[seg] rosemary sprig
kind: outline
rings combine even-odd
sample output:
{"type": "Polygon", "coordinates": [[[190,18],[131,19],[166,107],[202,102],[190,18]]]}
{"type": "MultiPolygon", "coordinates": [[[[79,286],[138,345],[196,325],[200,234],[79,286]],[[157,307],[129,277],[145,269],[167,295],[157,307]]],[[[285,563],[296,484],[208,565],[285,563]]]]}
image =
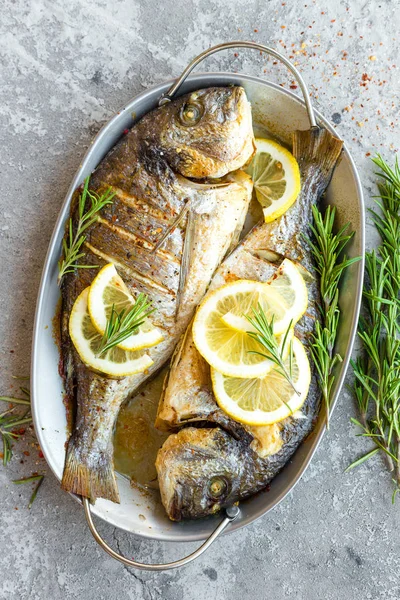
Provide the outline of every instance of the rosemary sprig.
{"type": "Polygon", "coordinates": [[[68,235],[64,237],[62,244],[63,250],[63,254],[58,264],[59,272],[57,283],[60,285],[63,277],[68,273],[74,272],[75,268],[95,268],[97,265],[89,265],[79,264],[78,262],[84,255],[81,248],[86,238],[84,233],[97,219],[98,214],[107,204],[112,204],[112,200],[115,194],[109,189],[101,195],[89,190],[89,185],[90,175],[85,179],[83,190],[79,198],[78,205],[78,219],[74,233],[73,220],[71,216],[68,223],[68,235]]]}
{"type": "Polygon", "coordinates": [[[341,277],[346,268],[361,259],[360,257],[350,258],[344,257],[340,259],[341,254],[353,236],[355,232],[348,233],[349,224],[342,226],[337,233],[333,233],[336,211],[335,207],[328,206],[323,216],[317,207],[313,205],[313,224],[311,228],[313,239],[303,236],[311,249],[315,262],[316,270],[319,275],[322,304],[320,308],[321,316],[321,322],[317,321],[311,348],[312,357],[316,370],[326,409],[327,424],[329,428],[329,413],[332,387],[335,380],[334,369],[336,364],[342,361],[341,356],[334,351],[340,315],[340,310],[338,305],[339,297],[338,285],[341,277]]]}
{"type": "Polygon", "coordinates": [[[260,303],[257,309],[252,308],[253,316],[245,315],[246,318],[256,331],[248,331],[247,334],[261,345],[267,352],[263,352],[249,349],[249,353],[256,354],[269,359],[276,365],[276,369],[288,382],[299,396],[301,394],[295,387],[292,380],[292,344],[290,341],[289,354],[289,369],[286,367],[284,354],[293,323],[290,321],[289,325],[284,335],[281,346],[278,342],[278,338],[274,335],[274,317],[269,321],[260,303]]]}
{"type": "Polygon", "coordinates": [[[100,356],[115,346],[121,343],[131,335],[135,333],[149,315],[153,313],[155,309],[151,307],[151,303],[145,294],[140,293],[137,297],[133,306],[128,312],[124,308],[118,313],[113,304],[110,316],[107,322],[105,330],[97,351],[97,356],[100,356]]]}
{"type": "MultiPolygon", "coordinates": [[[[24,405],[29,407],[23,414],[18,414],[15,412],[16,406],[8,409],[4,412],[0,414],[0,433],[2,438],[3,448],[3,465],[6,466],[12,458],[12,442],[22,436],[19,432],[15,431],[15,428],[22,425],[30,424],[32,420],[30,409],[30,402],[29,395],[25,398],[16,398],[8,396],[0,396],[0,401],[15,405],[24,405]]],[[[20,388],[25,395],[30,392],[25,388],[20,388]]]]}
{"type": "Polygon", "coordinates": [[[392,498],[393,503],[400,488],[400,300],[400,168],[397,156],[393,170],[379,154],[372,160],[379,170],[376,174],[380,179],[378,184],[379,194],[375,199],[378,210],[370,209],[372,218],[381,238],[381,242],[377,249],[366,254],[366,281],[364,286],[363,305],[364,312],[359,324],[359,334],[363,349],[362,355],[352,362],[355,378],[353,389],[360,415],[359,419],[351,419],[361,430],[360,436],[370,438],[374,445],[374,449],[352,463],[347,470],[351,469],[379,453],[383,456],[389,471],[393,473],[394,490],[392,498]]]}
{"type": "MultiPolygon", "coordinates": [[[[30,390],[22,385],[20,389],[25,398],[9,396],[0,396],[0,401],[15,405],[0,414],[0,433],[2,437],[3,445],[3,465],[7,466],[12,457],[12,442],[21,437],[22,433],[15,431],[15,427],[30,424],[32,420],[30,408],[30,390]],[[28,407],[23,414],[15,412],[19,405],[28,407]]],[[[18,485],[37,481],[30,498],[28,509],[30,509],[36,497],[45,475],[40,475],[36,473],[29,477],[13,481],[13,483],[18,485]]],[[[29,376],[25,377],[19,376],[11,376],[15,379],[24,380],[29,380],[29,376]]]]}

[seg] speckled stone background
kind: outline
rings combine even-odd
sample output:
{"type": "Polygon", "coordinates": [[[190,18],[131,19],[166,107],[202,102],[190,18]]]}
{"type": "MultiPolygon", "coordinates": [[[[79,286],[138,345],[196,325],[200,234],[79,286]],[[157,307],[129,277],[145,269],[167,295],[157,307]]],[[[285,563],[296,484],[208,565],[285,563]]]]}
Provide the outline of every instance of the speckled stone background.
{"type": "MultiPolygon", "coordinates": [[[[56,216],[73,175],[95,132],[118,108],[143,89],[179,74],[190,58],[214,43],[235,39],[254,39],[275,47],[296,63],[310,86],[316,108],[333,121],[352,152],[362,179],[368,205],[375,190],[370,154],[379,151],[391,159],[400,144],[399,126],[400,9],[399,0],[312,1],[168,0],[159,3],[141,0],[2,0],[0,23],[0,153],[1,175],[0,216],[0,389],[3,394],[15,391],[16,383],[10,376],[29,372],[32,321],[41,269],[56,216]]],[[[400,599],[400,505],[391,506],[391,480],[378,459],[344,475],[347,464],[371,446],[357,437],[348,419],[356,414],[350,396],[343,390],[331,427],[304,478],[282,504],[259,522],[216,543],[200,560],[182,570],[159,574],[130,571],[104,554],[96,545],[86,527],[81,508],[58,487],[29,431],[16,448],[15,456],[7,468],[0,467],[0,598],[5,599],[64,599],[225,600],[302,598],[331,600],[376,599],[400,599]],[[27,510],[30,486],[16,486],[10,481],[37,471],[47,474],[33,509],[27,510]]],[[[99,528],[112,543],[129,556],[151,561],[174,560],[195,546],[143,542],[102,523],[99,528]]],[[[262,57],[241,51],[210,60],[208,68],[238,71],[267,76],[287,87],[293,84],[284,71],[262,57]]],[[[367,227],[367,246],[374,244],[373,229],[367,227]]]]}

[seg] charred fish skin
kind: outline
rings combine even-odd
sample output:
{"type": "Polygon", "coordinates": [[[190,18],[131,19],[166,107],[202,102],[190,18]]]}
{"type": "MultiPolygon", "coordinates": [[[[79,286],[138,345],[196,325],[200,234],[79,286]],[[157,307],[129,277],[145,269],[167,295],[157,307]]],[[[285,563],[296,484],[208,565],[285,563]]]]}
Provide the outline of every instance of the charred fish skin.
{"type": "MultiPolygon", "coordinates": [[[[63,368],[67,397],[76,407],[73,431],[68,443],[62,485],[64,490],[93,499],[100,497],[119,502],[119,496],[114,474],[112,438],[115,420],[122,402],[167,361],[188,324],[216,268],[225,255],[243,224],[251,196],[252,181],[245,173],[236,170],[251,158],[254,148],[250,106],[242,88],[209,88],[183,96],[145,115],[118,143],[101,162],[91,177],[90,187],[95,193],[110,189],[115,193],[112,204],[103,209],[96,223],[88,229],[81,262],[87,265],[93,265],[93,269],[78,269],[64,278],[62,285],[62,310],[61,319],[63,368]],[[164,341],[148,351],[154,363],[147,372],[116,380],[91,371],[82,363],[69,338],[68,329],[69,314],[79,293],[92,282],[100,266],[112,261],[132,293],[144,292],[152,301],[156,311],[152,317],[153,323],[163,331],[164,341]],[[170,234],[159,248],[156,244],[169,228],[170,234]],[[183,210],[185,214],[178,226],[171,229],[183,210]],[[196,183],[187,176],[210,179],[196,183]],[[216,144],[209,146],[212,136],[216,144]]],[[[76,223],[77,190],[71,214],[76,223]]]]}
{"type": "Polygon", "coordinates": [[[294,136],[294,154],[299,163],[302,177],[302,191],[297,201],[282,217],[271,223],[260,223],[253,228],[238,247],[219,267],[209,287],[210,291],[236,279],[248,279],[266,281],[273,276],[284,258],[292,259],[303,271],[307,279],[309,302],[307,312],[296,326],[295,332],[306,347],[312,368],[312,378],[308,396],[299,414],[273,425],[264,427],[248,427],[234,421],[219,409],[212,392],[209,368],[195,348],[190,331],[186,333],[174,358],[160,403],[156,424],[162,430],[173,430],[188,424],[214,424],[230,438],[235,452],[241,452],[246,466],[245,475],[237,471],[237,466],[226,460],[225,477],[229,480],[242,476],[241,485],[233,487],[228,499],[220,499],[215,505],[206,504],[204,497],[200,500],[191,487],[198,485],[205,491],[209,482],[221,472],[221,458],[215,456],[215,430],[202,434],[201,442],[203,454],[210,448],[204,482],[199,474],[196,482],[187,474],[182,461],[182,456],[190,456],[189,444],[199,442],[193,431],[189,440],[183,429],[173,436],[168,447],[174,450],[163,455],[163,447],[159,452],[161,460],[156,460],[162,500],[170,518],[174,520],[204,516],[234,501],[243,499],[266,486],[283,467],[312,429],[319,410],[321,396],[310,354],[310,347],[316,322],[320,317],[319,306],[320,302],[319,287],[311,253],[306,241],[312,221],[312,205],[317,202],[328,186],[341,152],[343,143],[324,129],[317,128],[309,131],[296,132],[294,136]],[[186,505],[168,484],[168,477],[178,481],[180,488],[185,488],[186,505]]]}

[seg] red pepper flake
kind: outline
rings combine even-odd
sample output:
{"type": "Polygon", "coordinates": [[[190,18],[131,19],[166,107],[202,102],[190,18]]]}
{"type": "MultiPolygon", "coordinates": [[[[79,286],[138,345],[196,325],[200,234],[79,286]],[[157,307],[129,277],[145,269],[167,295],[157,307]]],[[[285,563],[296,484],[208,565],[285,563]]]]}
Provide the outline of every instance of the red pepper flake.
{"type": "Polygon", "coordinates": [[[26,456],[30,456],[30,452],[29,451],[25,451],[22,453],[26,456]]]}
{"type": "Polygon", "coordinates": [[[123,132],[124,136],[125,135],[129,133],[129,129],[124,129],[123,132]]]}
{"type": "Polygon", "coordinates": [[[42,451],[40,450],[38,454],[40,459],[44,458],[44,455],[42,451]]]}
{"type": "Polygon", "coordinates": [[[238,53],[236,51],[234,54],[234,57],[238,58],[236,57],[238,57],[238,53]]]}
{"type": "Polygon", "coordinates": [[[297,89],[298,86],[294,84],[292,84],[291,86],[290,84],[290,89],[297,89]]]}
{"type": "Polygon", "coordinates": [[[281,29],[285,29],[287,27],[285,25],[281,25],[281,29]]]}
{"type": "Polygon", "coordinates": [[[258,29],[254,29],[254,32],[257,33],[258,33],[258,29]]]}
{"type": "Polygon", "coordinates": [[[372,154],[369,152],[368,152],[364,155],[367,157],[368,157],[372,154]]]}
{"type": "Polygon", "coordinates": [[[336,19],[332,19],[331,22],[332,23],[336,22],[336,19]]]}

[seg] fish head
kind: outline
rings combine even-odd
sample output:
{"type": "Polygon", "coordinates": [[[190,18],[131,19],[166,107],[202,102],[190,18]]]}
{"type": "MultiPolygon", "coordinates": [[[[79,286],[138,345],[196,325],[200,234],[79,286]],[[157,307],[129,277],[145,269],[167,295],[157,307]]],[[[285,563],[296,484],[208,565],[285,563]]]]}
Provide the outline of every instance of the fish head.
{"type": "Polygon", "coordinates": [[[243,87],[217,87],[202,89],[183,96],[160,108],[164,112],[159,133],[159,146],[171,168],[185,177],[198,179],[207,178],[218,178],[244,166],[254,154],[255,147],[251,115],[251,107],[243,87]]]}
{"type": "Polygon", "coordinates": [[[219,428],[200,428],[188,427],[169,437],[159,451],[156,462],[160,488],[163,504],[170,519],[177,521],[186,518],[198,518],[214,514],[239,496],[239,489],[243,479],[243,459],[240,445],[230,436],[219,428]]]}

